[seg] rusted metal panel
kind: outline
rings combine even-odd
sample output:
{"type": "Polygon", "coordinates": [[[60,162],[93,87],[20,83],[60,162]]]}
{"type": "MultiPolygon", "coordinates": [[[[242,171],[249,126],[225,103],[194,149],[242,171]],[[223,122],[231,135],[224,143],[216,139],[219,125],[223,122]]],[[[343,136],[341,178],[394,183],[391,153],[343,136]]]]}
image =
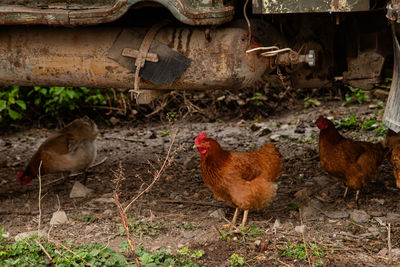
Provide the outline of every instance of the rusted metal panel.
{"type": "Polygon", "coordinates": [[[328,12],[343,12],[364,11],[368,11],[370,7],[370,0],[286,0],[282,1],[272,0],[253,0],[253,13],[258,14],[273,14],[296,13],[305,13],[328,12]]]}
{"type": "MultiPolygon", "coordinates": [[[[34,24],[57,25],[71,26],[80,25],[92,25],[114,21],[126,13],[128,9],[141,2],[146,2],[146,0],[126,0],[78,1],[79,0],[65,2],[59,1],[11,1],[0,1],[0,24],[7,25],[14,25],[23,24],[27,25],[34,24]]],[[[166,7],[179,20],[184,23],[192,25],[218,25],[232,20],[234,12],[234,6],[224,6],[221,1],[211,1],[210,4],[204,4],[204,0],[195,1],[183,0],[154,0],[150,2],[158,3],[166,7]]]]}
{"type": "MultiPolygon", "coordinates": [[[[0,31],[0,85],[43,86],[81,86],[103,88],[133,88],[134,80],[134,73],[107,57],[109,51],[122,28],[90,27],[74,28],[24,27],[7,27],[3,26],[0,31]]],[[[192,60],[187,70],[170,85],[163,85],[157,86],[141,78],[140,89],[151,89],[166,90],[177,89],[192,90],[211,89],[236,89],[248,86],[259,80],[269,64],[265,58],[260,58],[254,53],[246,55],[247,43],[247,31],[239,28],[220,28],[213,30],[206,36],[204,29],[192,28],[166,28],[160,30],[154,39],[165,44],[192,60]]],[[[144,28],[134,28],[140,34],[144,34],[148,30],[144,28]]]]}

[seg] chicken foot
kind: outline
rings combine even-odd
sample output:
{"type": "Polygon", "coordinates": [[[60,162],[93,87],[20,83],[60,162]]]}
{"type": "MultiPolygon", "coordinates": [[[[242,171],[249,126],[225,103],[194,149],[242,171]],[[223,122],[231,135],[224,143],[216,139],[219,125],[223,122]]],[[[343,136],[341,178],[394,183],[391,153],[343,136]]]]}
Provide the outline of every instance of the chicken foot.
{"type": "MultiPolygon", "coordinates": [[[[235,226],[237,219],[239,211],[239,208],[236,208],[231,224],[234,226],[235,226]]],[[[248,210],[244,210],[244,212],[242,222],[240,225],[241,227],[245,226],[245,224],[247,220],[248,214],[248,210]]]]}

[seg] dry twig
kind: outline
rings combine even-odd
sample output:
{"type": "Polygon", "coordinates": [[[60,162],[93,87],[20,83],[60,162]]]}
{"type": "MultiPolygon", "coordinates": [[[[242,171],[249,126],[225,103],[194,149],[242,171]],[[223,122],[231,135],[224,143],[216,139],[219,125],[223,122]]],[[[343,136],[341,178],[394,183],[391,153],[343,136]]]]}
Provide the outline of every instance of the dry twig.
{"type": "MultiPolygon", "coordinates": [[[[304,231],[302,231],[302,237],[305,249],[305,251],[309,265],[311,267],[312,267],[311,261],[310,258],[307,247],[307,244],[305,238],[304,231]]],[[[301,225],[304,226],[302,218],[301,209],[299,209],[299,214],[301,225]]]]}
{"type": "Polygon", "coordinates": [[[392,252],[391,237],[391,225],[389,222],[387,227],[388,237],[388,248],[389,264],[393,263],[392,262],[392,252]]]}
{"type": "Polygon", "coordinates": [[[39,165],[38,172],[39,186],[38,203],[39,214],[38,225],[38,231],[37,229],[38,235],[38,244],[45,253],[50,260],[52,261],[53,259],[44,247],[41,242],[41,219],[42,215],[41,206],[42,195],[41,197],[42,192],[41,175],[41,170],[42,162],[41,160],[39,165]]]}

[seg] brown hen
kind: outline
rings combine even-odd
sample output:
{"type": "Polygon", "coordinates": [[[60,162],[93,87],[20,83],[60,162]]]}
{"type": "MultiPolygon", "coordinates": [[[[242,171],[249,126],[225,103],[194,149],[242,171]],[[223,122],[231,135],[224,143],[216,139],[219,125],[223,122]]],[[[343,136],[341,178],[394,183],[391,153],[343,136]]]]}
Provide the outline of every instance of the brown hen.
{"type": "Polygon", "coordinates": [[[336,178],[346,186],[346,189],[343,198],[345,198],[349,187],[356,190],[356,201],[358,204],[359,190],[370,181],[375,179],[377,175],[378,167],[382,162],[384,157],[384,151],[383,146],[379,143],[374,144],[369,142],[356,141],[343,137],[337,130],[332,122],[321,115],[316,122],[317,125],[320,130],[319,143],[319,154],[322,167],[332,176],[336,178]]]}
{"type": "Polygon", "coordinates": [[[239,209],[244,210],[243,219],[241,225],[244,226],[246,222],[249,210],[257,210],[267,205],[276,194],[277,186],[275,182],[280,176],[282,172],[282,161],[279,153],[274,144],[270,143],[258,150],[247,152],[236,152],[224,150],[214,139],[208,138],[206,133],[200,133],[195,140],[195,146],[201,155],[201,160],[202,178],[204,182],[212,191],[217,198],[226,202],[230,205],[236,207],[233,219],[231,224],[235,225],[239,209]]]}

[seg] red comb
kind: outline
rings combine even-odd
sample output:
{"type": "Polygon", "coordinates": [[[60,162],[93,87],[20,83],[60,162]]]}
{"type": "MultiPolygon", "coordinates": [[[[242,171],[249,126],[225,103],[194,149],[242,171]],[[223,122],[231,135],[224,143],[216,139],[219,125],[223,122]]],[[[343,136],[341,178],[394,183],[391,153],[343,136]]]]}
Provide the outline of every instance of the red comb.
{"type": "Polygon", "coordinates": [[[18,178],[21,179],[23,175],[23,172],[18,172],[18,178]]]}
{"type": "Polygon", "coordinates": [[[201,133],[196,137],[195,142],[196,145],[200,144],[200,142],[204,139],[208,137],[206,133],[204,132],[201,133]]]}

